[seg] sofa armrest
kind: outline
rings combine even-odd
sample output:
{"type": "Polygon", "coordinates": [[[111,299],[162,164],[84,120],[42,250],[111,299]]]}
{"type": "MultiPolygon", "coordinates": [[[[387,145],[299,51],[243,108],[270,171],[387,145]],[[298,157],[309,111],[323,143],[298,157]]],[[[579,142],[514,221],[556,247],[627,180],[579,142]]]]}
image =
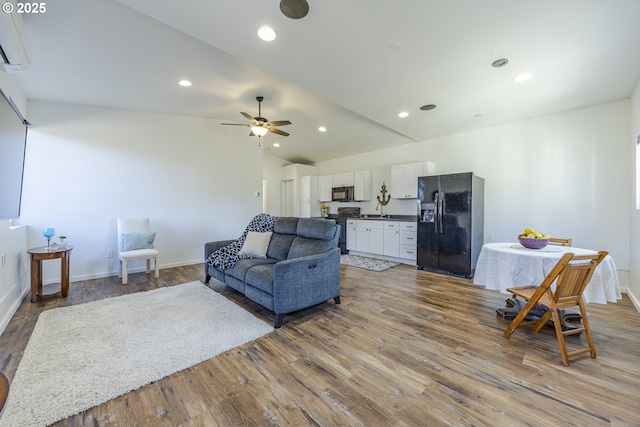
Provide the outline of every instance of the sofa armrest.
{"type": "Polygon", "coordinates": [[[324,302],[332,298],[340,298],[340,248],[336,247],[325,253],[280,261],[274,265],[274,291],[273,295],[274,305],[274,313],[279,314],[284,314],[324,302]]]}
{"type": "Polygon", "coordinates": [[[236,240],[225,240],[221,241],[217,241],[205,243],[204,248],[204,260],[206,261],[210,254],[223,247],[235,241],[236,240]]]}

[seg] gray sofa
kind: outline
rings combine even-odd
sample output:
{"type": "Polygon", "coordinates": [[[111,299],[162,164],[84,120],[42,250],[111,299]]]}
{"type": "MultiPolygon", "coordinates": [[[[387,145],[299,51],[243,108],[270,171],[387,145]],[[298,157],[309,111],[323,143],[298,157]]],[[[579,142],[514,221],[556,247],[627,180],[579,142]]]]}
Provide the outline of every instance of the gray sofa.
{"type": "MultiPolygon", "coordinates": [[[[279,217],[275,220],[273,233],[267,251],[266,258],[255,258],[239,259],[233,267],[224,270],[205,264],[206,284],[213,277],[245,295],[249,299],[276,313],[274,328],[280,328],[285,314],[316,305],[333,298],[336,304],[340,304],[340,250],[337,246],[339,237],[339,226],[332,221],[312,218],[279,217]]],[[[205,243],[205,261],[212,252],[229,244],[232,240],[205,243]]]]}

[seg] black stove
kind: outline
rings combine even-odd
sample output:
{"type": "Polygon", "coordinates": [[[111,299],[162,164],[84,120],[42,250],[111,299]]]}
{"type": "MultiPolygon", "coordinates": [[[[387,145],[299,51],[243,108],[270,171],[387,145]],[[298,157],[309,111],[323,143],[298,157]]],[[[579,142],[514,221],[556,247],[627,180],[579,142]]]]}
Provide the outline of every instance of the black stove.
{"type": "Polygon", "coordinates": [[[338,244],[341,250],[341,254],[346,254],[349,252],[346,248],[346,222],[347,218],[360,218],[360,207],[339,207],[336,215],[332,215],[333,218],[340,227],[340,236],[338,244]]]}

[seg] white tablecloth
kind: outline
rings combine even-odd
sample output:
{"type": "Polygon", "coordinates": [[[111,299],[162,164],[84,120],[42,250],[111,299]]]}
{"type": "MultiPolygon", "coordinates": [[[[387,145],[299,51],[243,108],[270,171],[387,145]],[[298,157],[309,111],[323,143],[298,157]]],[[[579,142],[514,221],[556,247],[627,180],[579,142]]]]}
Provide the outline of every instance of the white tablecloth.
{"type": "MultiPolygon", "coordinates": [[[[506,288],[529,285],[539,285],[552,269],[563,254],[569,252],[579,255],[596,253],[596,251],[572,247],[554,246],[550,245],[542,249],[527,249],[516,243],[491,243],[483,245],[477,261],[474,277],[474,284],[485,286],[488,289],[499,290],[503,293],[508,294],[506,288]]],[[[604,304],[621,299],[621,294],[617,271],[613,258],[608,255],[597,267],[583,294],[584,302],[594,302],[604,304]]]]}

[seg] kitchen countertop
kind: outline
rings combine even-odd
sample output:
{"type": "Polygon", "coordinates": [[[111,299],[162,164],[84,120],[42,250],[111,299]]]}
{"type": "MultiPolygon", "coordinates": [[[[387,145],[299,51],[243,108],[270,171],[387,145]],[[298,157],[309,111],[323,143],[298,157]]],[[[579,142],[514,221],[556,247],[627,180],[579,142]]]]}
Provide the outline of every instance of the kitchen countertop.
{"type": "MultiPolygon", "coordinates": [[[[413,222],[417,222],[417,215],[389,215],[382,218],[378,215],[374,214],[362,214],[358,217],[346,217],[346,219],[369,220],[381,220],[392,221],[413,222]]],[[[336,219],[341,218],[338,214],[329,214],[328,219],[336,219]]]]}

